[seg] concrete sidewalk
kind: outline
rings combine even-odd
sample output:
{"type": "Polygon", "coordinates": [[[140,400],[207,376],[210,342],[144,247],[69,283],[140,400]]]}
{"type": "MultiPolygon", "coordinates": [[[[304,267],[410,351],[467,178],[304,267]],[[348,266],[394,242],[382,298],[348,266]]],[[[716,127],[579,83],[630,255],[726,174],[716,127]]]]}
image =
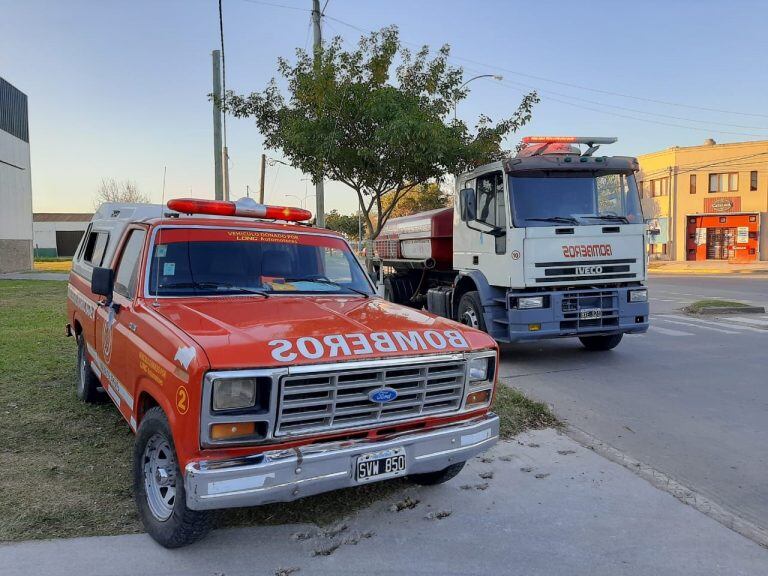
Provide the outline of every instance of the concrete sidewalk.
{"type": "Polygon", "coordinates": [[[725,261],[715,261],[711,260],[705,261],[657,261],[649,261],[649,273],[654,274],[687,275],[755,274],[760,275],[768,275],[768,261],[763,261],[752,263],[732,263],[725,261]]]}
{"type": "Polygon", "coordinates": [[[357,514],[332,530],[299,525],[218,530],[201,542],[181,550],[165,551],[144,535],[72,539],[0,545],[0,570],[4,576],[71,574],[80,576],[177,575],[273,575],[280,569],[299,569],[298,576],[307,575],[545,575],[745,575],[768,574],[768,551],[654,487],[625,468],[611,462],[551,429],[520,436],[516,441],[501,443],[483,459],[475,459],[458,477],[445,485],[431,488],[412,487],[357,514]],[[396,513],[391,506],[409,496],[416,505],[396,513]]]}
{"type": "Polygon", "coordinates": [[[6,273],[0,274],[0,280],[44,280],[67,281],[69,278],[69,273],[51,272],[39,272],[34,271],[30,272],[6,273]]]}

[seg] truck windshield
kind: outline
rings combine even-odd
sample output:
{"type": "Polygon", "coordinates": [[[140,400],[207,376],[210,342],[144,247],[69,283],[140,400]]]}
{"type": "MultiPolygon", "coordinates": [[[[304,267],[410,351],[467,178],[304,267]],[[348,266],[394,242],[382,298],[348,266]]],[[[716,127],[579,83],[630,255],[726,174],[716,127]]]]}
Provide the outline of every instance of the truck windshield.
{"type": "Polygon", "coordinates": [[[643,220],[635,179],[632,173],[608,173],[596,171],[535,171],[509,175],[509,186],[515,227],[550,226],[554,224],[593,225],[607,222],[641,224],[643,220]]]}
{"type": "Polygon", "coordinates": [[[165,228],[157,232],[148,279],[149,294],[153,296],[195,296],[244,294],[255,293],[267,296],[271,294],[371,294],[371,287],[362,268],[344,241],[335,237],[272,231],[213,229],[165,228]]]}

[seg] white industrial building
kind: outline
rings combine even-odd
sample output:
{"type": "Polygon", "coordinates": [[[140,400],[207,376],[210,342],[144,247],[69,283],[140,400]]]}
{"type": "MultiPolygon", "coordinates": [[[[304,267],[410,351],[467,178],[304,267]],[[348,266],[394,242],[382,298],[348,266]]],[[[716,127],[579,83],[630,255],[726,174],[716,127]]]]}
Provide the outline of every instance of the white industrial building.
{"type": "Polygon", "coordinates": [[[27,96],[2,78],[0,78],[0,272],[22,271],[31,269],[33,260],[32,198],[31,183],[27,96]]]}
{"type": "Polygon", "coordinates": [[[92,213],[34,213],[33,218],[34,242],[34,251],[35,257],[72,257],[93,215],[92,213]]]}

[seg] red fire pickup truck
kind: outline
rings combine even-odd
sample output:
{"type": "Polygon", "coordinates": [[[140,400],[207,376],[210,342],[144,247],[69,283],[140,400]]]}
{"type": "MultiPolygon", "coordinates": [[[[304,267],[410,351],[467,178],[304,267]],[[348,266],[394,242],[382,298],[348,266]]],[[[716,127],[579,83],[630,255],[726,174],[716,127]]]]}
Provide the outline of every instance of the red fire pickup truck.
{"type": "Polygon", "coordinates": [[[135,433],[133,489],[138,510],[147,532],[165,547],[180,547],[204,535],[211,528],[209,510],[293,500],[321,492],[403,476],[423,485],[444,482],[459,473],[465,462],[497,441],[500,420],[490,410],[498,364],[497,348],[490,336],[461,324],[381,299],[347,243],[339,234],[299,224],[310,217],[305,210],[259,205],[250,200],[227,202],[181,199],[162,206],[103,204],[95,215],[75,255],[68,290],[68,334],[76,337],[78,349],[78,397],[90,403],[107,394],[135,433]]]}

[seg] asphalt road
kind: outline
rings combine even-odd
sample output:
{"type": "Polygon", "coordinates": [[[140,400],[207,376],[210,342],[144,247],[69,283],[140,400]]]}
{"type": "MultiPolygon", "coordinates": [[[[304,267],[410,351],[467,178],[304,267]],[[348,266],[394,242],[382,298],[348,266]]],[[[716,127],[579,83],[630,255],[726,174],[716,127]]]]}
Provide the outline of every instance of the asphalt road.
{"type": "Polygon", "coordinates": [[[764,529],[768,528],[768,374],[768,315],[740,315],[736,317],[692,319],[678,310],[687,304],[702,298],[722,298],[768,306],[768,277],[743,276],[695,277],[653,276],[649,282],[651,301],[651,328],[647,334],[626,337],[615,351],[594,354],[583,350],[577,340],[569,339],[503,347],[501,377],[509,384],[553,406],[555,413],[574,426],[703,495],[733,514],[764,529]]]}

